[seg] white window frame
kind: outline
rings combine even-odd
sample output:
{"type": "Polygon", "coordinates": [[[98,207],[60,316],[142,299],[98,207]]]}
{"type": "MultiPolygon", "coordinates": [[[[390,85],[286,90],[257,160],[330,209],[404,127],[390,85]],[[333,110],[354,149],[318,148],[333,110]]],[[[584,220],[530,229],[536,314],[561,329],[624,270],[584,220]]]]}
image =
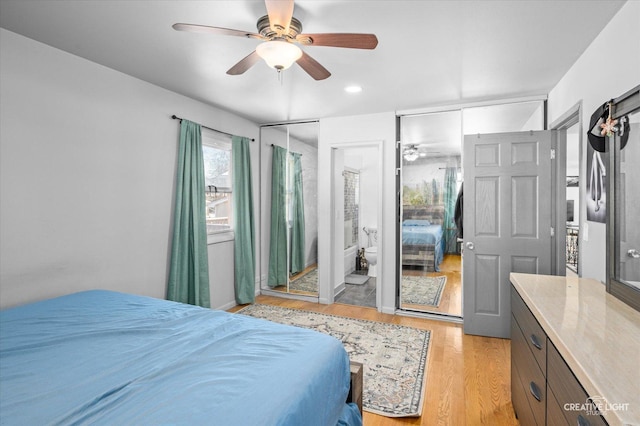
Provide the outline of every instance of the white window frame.
{"type": "MultiPolygon", "coordinates": [[[[218,193],[229,194],[230,200],[228,222],[229,226],[220,229],[210,230],[207,225],[208,244],[226,241],[233,239],[233,232],[234,228],[233,219],[233,204],[231,199],[233,192],[233,181],[232,158],[230,154],[229,169],[229,186],[224,187],[218,186],[213,187],[205,185],[205,194],[213,192],[218,193]]],[[[204,128],[201,128],[203,155],[205,147],[228,150],[231,154],[232,148],[232,142],[230,137],[218,133],[204,128]]]]}

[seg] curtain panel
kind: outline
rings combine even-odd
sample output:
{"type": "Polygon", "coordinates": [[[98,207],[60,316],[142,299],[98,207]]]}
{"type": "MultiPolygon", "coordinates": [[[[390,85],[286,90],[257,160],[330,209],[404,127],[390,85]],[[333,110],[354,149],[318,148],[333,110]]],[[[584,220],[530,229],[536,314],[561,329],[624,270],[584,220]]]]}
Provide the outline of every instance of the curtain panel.
{"type": "Polygon", "coordinates": [[[255,302],[255,246],[254,242],[255,236],[252,179],[250,151],[250,140],[244,137],[232,136],[232,145],[233,206],[234,227],[235,235],[234,241],[235,269],[235,299],[238,304],[246,304],[255,302]]]}
{"type": "Polygon", "coordinates": [[[455,167],[447,167],[445,172],[444,205],[444,223],[445,253],[457,253],[457,230],[455,222],[455,208],[457,197],[456,183],[457,181],[457,171],[455,167]]]}
{"type": "Polygon", "coordinates": [[[306,261],[305,256],[305,222],[304,209],[303,186],[301,153],[290,153],[293,161],[292,174],[292,211],[291,215],[292,219],[291,230],[291,247],[290,252],[291,256],[290,265],[290,272],[294,274],[304,270],[306,261]]]}
{"type": "Polygon", "coordinates": [[[183,119],[181,123],[180,132],[174,214],[174,223],[170,269],[167,290],[167,299],[179,302],[191,304],[209,308],[210,306],[205,198],[204,167],[202,150],[201,129],[200,125],[183,119]]]}
{"type": "Polygon", "coordinates": [[[274,144],[272,154],[271,208],[270,241],[268,283],[268,287],[275,287],[287,284],[287,241],[286,192],[286,170],[287,150],[274,144]]]}

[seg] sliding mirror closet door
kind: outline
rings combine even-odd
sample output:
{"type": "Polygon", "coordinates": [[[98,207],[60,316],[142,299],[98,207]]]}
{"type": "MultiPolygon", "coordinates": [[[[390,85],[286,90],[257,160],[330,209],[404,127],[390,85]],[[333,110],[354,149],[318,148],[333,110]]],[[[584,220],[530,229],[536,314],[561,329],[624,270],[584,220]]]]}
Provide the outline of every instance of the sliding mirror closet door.
{"type": "Polygon", "coordinates": [[[261,232],[262,236],[261,265],[261,289],[265,292],[277,295],[284,293],[318,298],[317,261],[317,122],[265,126],[261,128],[261,232]]]}
{"type": "Polygon", "coordinates": [[[453,316],[461,316],[461,262],[459,238],[455,217],[456,203],[462,182],[461,167],[461,111],[449,111],[444,112],[401,117],[401,154],[402,159],[401,190],[402,196],[400,230],[401,245],[400,262],[400,309],[440,313],[453,316]]]}

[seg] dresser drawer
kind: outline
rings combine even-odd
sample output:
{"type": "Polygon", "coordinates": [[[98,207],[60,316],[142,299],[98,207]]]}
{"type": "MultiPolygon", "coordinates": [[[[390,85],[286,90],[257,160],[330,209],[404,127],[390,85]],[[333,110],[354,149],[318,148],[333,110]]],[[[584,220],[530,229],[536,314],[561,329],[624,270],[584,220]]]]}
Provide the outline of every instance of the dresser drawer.
{"type": "Polygon", "coordinates": [[[528,402],[527,395],[528,389],[523,388],[517,366],[512,356],[511,365],[511,382],[512,402],[517,419],[522,426],[535,425],[536,422],[528,402]]]}
{"type": "Polygon", "coordinates": [[[512,315],[514,315],[523,334],[527,345],[534,356],[541,370],[546,373],[546,347],[547,341],[546,334],[537,321],[516,290],[512,286],[511,291],[511,303],[512,315]]]}
{"type": "MultiPolygon", "coordinates": [[[[552,390],[548,386],[547,391],[547,424],[554,426],[569,425],[568,421],[565,416],[565,413],[555,397],[552,390]]],[[[575,423],[576,424],[570,426],[576,426],[579,424],[575,423]]]]}
{"type": "MultiPolygon", "coordinates": [[[[528,346],[518,324],[512,315],[511,326],[512,376],[512,390],[514,380],[517,376],[533,417],[536,425],[545,425],[546,398],[546,382],[545,377],[528,346]]],[[[527,410],[522,403],[512,397],[514,404],[518,404],[521,406],[516,408],[519,418],[528,417],[523,411],[527,410]]],[[[528,424],[521,420],[521,423],[528,426],[528,424]]]]}
{"type": "MultiPolygon", "coordinates": [[[[589,401],[589,397],[573,374],[568,366],[553,344],[549,341],[547,356],[547,379],[548,387],[555,398],[568,424],[572,425],[589,426],[607,425],[606,421],[598,414],[594,413],[595,409],[590,409],[589,401]]],[[[593,397],[597,401],[597,395],[593,397]]]]}

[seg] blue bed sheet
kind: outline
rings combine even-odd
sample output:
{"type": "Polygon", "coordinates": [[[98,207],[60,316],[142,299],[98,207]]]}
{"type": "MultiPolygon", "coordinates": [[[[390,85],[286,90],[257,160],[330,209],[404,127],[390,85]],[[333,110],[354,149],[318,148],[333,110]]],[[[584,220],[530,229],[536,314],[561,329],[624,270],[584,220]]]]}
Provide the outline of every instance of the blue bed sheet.
{"type": "Polygon", "coordinates": [[[443,235],[443,229],[441,225],[437,224],[431,224],[422,226],[412,223],[405,221],[402,227],[402,241],[403,245],[434,245],[434,265],[435,271],[440,271],[439,266],[443,259],[445,247],[445,241],[443,235]]]}
{"type": "Polygon", "coordinates": [[[0,424],[116,424],[299,425],[303,424],[336,425],[346,417],[354,423],[352,409],[345,402],[349,386],[349,360],[341,342],[332,337],[309,330],[272,323],[264,320],[146,297],[96,290],[69,295],[0,312],[0,424]]]}

